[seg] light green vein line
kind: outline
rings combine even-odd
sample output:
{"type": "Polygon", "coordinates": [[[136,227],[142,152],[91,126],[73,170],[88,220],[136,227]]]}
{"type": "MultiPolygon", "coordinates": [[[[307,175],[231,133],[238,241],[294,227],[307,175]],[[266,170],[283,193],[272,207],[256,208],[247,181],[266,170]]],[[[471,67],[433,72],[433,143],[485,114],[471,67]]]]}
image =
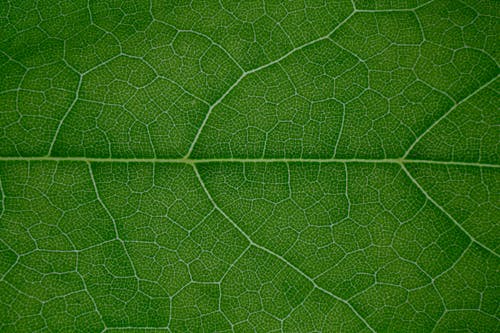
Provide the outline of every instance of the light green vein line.
{"type": "Polygon", "coordinates": [[[217,163],[355,163],[378,164],[429,164],[455,166],[463,166],[493,168],[500,168],[500,165],[491,163],[473,162],[449,161],[430,160],[389,158],[385,159],[341,158],[210,158],[202,159],[180,158],[110,158],[88,157],[49,157],[45,156],[33,157],[0,157],[0,161],[8,162],[11,161],[17,161],[34,162],[38,161],[55,162],[74,162],[97,163],[173,163],[188,164],[217,163]]]}
{"type": "Polygon", "coordinates": [[[262,70],[275,64],[280,62],[294,53],[306,47],[316,43],[320,41],[328,39],[331,35],[346,23],[357,11],[353,11],[331,31],[326,35],[322,36],[318,38],[301,45],[291,50],[282,56],[268,63],[248,71],[244,71],[238,79],[222,94],[220,98],[211,105],[208,110],[202,123],[199,127],[197,132],[184,158],[190,157],[195,146],[214,108],[221,103],[228,94],[247,76],[251,74],[262,70]]]}
{"type": "Polygon", "coordinates": [[[207,197],[217,211],[218,211],[244,236],[251,245],[273,256],[278,259],[284,263],[299,274],[308,280],[313,286],[315,288],[330,296],[349,307],[354,314],[362,321],[371,332],[376,332],[348,301],[319,286],[313,278],[312,278],[286,259],[280,255],[253,241],[247,233],[241,229],[239,225],[232,220],[217,204],[207,189],[197,169],[196,165],[193,165],[193,169],[200,184],[207,196],[207,197]]]}
{"type": "Polygon", "coordinates": [[[425,7],[426,6],[435,1],[436,0],[430,0],[428,1],[423,3],[415,7],[411,8],[390,9],[357,9],[356,7],[356,12],[381,13],[385,13],[402,12],[414,12],[421,8],[425,7]]]}
{"type": "Polygon", "coordinates": [[[70,113],[72,109],[73,109],[79,98],[80,91],[82,86],[83,79],[83,75],[80,74],[79,80],[77,86],[74,99],[73,100],[63,116],[59,122],[54,135],[51,141],[50,146],[48,150],[47,156],[51,156],[53,148],[56,142],[63,124],[70,113]]]}
{"type": "Polygon", "coordinates": [[[140,330],[145,331],[156,331],[156,332],[160,331],[164,331],[171,332],[170,328],[168,327],[152,327],[154,326],[148,327],[135,327],[130,326],[126,327],[109,327],[103,330],[102,332],[115,331],[115,330],[118,331],[131,330],[136,331],[140,330]]]}
{"type": "Polygon", "coordinates": [[[500,258],[500,255],[498,254],[487,246],[478,241],[475,237],[468,232],[461,224],[438,203],[430,196],[420,184],[411,174],[405,166],[402,163],[401,166],[407,176],[415,185],[427,199],[446,215],[451,221],[455,223],[455,225],[475,243],[485,250],[489,252],[495,256],[495,257],[500,258]]]}
{"type": "Polygon", "coordinates": [[[0,179],[0,197],[1,195],[0,203],[1,207],[0,205],[1,212],[0,210],[0,218],[2,217],[5,212],[6,206],[5,208],[5,203],[6,197],[5,193],[3,189],[3,186],[1,176],[0,179]]]}
{"type": "Polygon", "coordinates": [[[88,169],[93,186],[96,196],[97,200],[111,220],[113,224],[115,236],[115,239],[120,242],[127,257],[130,263],[132,269],[134,273],[134,278],[138,278],[137,271],[125,244],[124,240],[120,237],[116,221],[107,207],[100,196],[98,189],[97,184],[94,177],[92,168],[91,163],[87,162],[88,169]]]}
{"type": "Polygon", "coordinates": [[[437,125],[451,113],[461,105],[466,102],[471,98],[484,89],[497,79],[499,75],[497,75],[485,83],[463,99],[454,104],[454,106],[452,107],[427,128],[425,131],[420,134],[412,144],[408,148],[403,156],[403,160],[410,154],[413,149],[423,137],[427,134],[437,125]]]}

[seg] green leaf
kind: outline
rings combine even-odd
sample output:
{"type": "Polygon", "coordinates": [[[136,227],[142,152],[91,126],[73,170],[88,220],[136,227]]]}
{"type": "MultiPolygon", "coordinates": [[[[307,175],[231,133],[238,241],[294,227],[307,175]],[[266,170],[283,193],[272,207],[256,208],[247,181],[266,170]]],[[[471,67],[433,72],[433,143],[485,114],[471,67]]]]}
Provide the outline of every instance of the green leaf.
{"type": "Polygon", "coordinates": [[[8,0],[0,6],[0,322],[0,332],[334,332],[500,332],[500,151],[499,6],[495,0],[176,1],[103,0],[49,1],[8,0]]]}

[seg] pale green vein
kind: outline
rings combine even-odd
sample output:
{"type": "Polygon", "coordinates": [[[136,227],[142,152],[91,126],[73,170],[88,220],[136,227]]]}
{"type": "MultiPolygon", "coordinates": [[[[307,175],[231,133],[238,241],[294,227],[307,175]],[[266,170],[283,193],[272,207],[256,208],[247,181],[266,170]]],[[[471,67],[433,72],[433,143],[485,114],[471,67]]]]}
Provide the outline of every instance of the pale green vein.
{"type": "Polygon", "coordinates": [[[500,255],[496,253],[496,252],[480,242],[464,228],[461,224],[438,203],[432,198],[418,182],[411,174],[403,164],[400,165],[408,177],[429,201],[431,202],[452,221],[455,225],[475,243],[485,250],[489,252],[495,256],[495,257],[500,258],[500,255]]]}
{"type": "Polygon", "coordinates": [[[207,40],[213,45],[217,47],[224,52],[239,69],[243,72],[245,72],[244,68],[238,62],[227,49],[220,44],[215,41],[209,36],[199,31],[194,30],[190,29],[180,29],[173,25],[167,22],[160,19],[155,18],[153,14],[153,20],[165,25],[175,30],[179,33],[191,33],[206,39],[207,40]]]}
{"type": "Polygon", "coordinates": [[[6,198],[1,177],[0,178],[0,194],[1,198],[0,199],[1,209],[0,214],[0,218],[2,218],[2,217],[5,212],[6,207],[5,206],[5,200],[6,198]]]}
{"type": "Polygon", "coordinates": [[[115,235],[115,239],[120,242],[127,257],[129,261],[135,277],[138,278],[138,275],[135,267],[126,247],[124,240],[120,236],[118,230],[116,221],[107,207],[104,203],[99,194],[98,188],[93,174],[91,163],[87,162],[89,173],[97,199],[100,204],[103,208],[113,223],[114,231],[115,235]]]}
{"type": "Polygon", "coordinates": [[[484,89],[497,79],[498,75],[482,85],[466,97],[460,101],[456,103],[451,108],[435,121],[424,131],[423,131],[409,147],[403,156],[403,160],[410,154],[413,149],[424,136],[428,133],[437,125],[451,113],[456,109],[463,103],[467,102],[471,98],[484,89]]]}
{"type": "Polygon", "coordinates": [[[383,13],[402,12],[413,12],[417,10],[426,6],[435,1],[436,0],[430,0],[428,1],[423,3],[415,7],[411,8],[390,9],[356,9],[357,12],[362,12],[379,13],[383,13]]]}
{"type": "Polygon", "coordinates": [[[240,228],[238,224],[233,221],[218,205],[213,198],[206,187],[197,169],[196,165],[193,165],[193,169],[199,181],[200,185],[203,189],[207,196],[207,197],[217,211],[218,211],[244,236],[251,245],[275,257],[305,278],[317,289],[330,296],[349,307],[352,312],[362,321],[371,332],[376,332],[368,323],[350,303],[346,300],[319,286],[316,281],[282,256],[259,244],[254,241],[245,231],[240,228]]]}
{"type": "Polygon", "coordinates": [[[81,251],[75,251],[76,259],[76,271],[79,276],[80,276],[84,288],[84,292],[87,294],[91,301],[93,305],[95,311],[99,317],[103,325],[104,329],[105,331],[106,329],[106,324],[102,315],[98,308],[97,304],[94,298],[90,292],[86,282],[84,276],[82,276],[78,270],[79,260],[79,252],[81,251]]]}
{"type": "Polygon", "coordinates": [[[59,122],[52,140],[48,151],[47,156],[51,156],[54,145],[56,142],[63,124],[78,100],[82,84],[83,79],[83,75],[81,74],[80,73],[79,80],[76,90],[75,95],[75,96],[72,102],[63,116],[59,122]]]}
{"type": "Polygon", "coordinates": [[[221,103],[228,94],[248,75],[255,73],[271,66],[282,61],[283,60],[296,52],[320,41],[328,39],[331,35],[346,23],[347,23],[352,16],[357,12],[353,11],[331,31],[326,35],[325,35],[294,48],[282,56],[268,63],[248,71],[244,71],[240,77],[221,95],[221,97],[210,106],[202,123],[198,129],[194,138],[184,158],[190,157],[195,146],[214,108],[221,103]]]}
{"type": "Polygon", "coordinates": [[[38,161],[53,162],[75,162],[98,163],[161,163],[188,164],[192,165],[206,163],[354,163],[377,164],[429,164],[455,166],[484,167],[487,168],[500,168],[498,164],[475,162],[449,161],[392,158],[380,159],[348,158],[253,158],[211,158],[203,159],[181,158],[110,158],[88,157],[54,157],[40,156],[38,157],[0,157],[0,161],[8,162],[11,161],[17,161],[34,162],[38,161]]]}
{"type": "Polygon", "coordinates": [[[163,331],[171,332],[170,328],[168,327],[109,327],[105,329],[101,332],[116,331],[124,331],[128,330],[137,331],[153,331],[157,332],[165,330],[163,331]]]}

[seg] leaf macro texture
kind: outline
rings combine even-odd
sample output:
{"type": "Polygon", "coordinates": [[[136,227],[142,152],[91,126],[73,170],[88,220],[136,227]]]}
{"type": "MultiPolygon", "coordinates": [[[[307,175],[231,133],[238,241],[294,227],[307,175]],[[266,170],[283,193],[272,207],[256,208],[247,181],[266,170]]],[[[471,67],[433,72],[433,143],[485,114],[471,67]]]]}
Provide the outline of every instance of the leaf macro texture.
{"type": "Polygon", "coordinates": [[[500,332],[500,36],[500,3],[496,0],[205,0],[0,0],[0,332],[500,332]]]}

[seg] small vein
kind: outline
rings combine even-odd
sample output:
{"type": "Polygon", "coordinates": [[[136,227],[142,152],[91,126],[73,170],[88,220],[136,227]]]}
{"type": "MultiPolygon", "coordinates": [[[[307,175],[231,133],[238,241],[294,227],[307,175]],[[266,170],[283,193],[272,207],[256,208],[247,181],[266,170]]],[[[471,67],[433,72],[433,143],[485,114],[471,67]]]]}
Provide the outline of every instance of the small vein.
{"type": "Polygon", "coordinates": [[[263,246],[255,242],[251,238],[246,232],[241,229],[239,225],[232,220],[216,203],[206,187],[201,177],[197,167],[193,164],[193,169],[200,184],[203,189],[209,200],[217,211],[223,215],[247,240],[251,245],[273,256],[281,261],[302,276],[308,280],[313,286],[315,288],[330,296],[349,307],[354,314],[362,321],[371,332],[376,332],[368,323],[350,303],[346,300],[338,296],[318,285],[315,280],[301,270],[282,256],[263,246]]]}
{"type": "Polygon", "coordinates": [[[120,242],[129,261],[135,277],[138,278],[138,275],[132,260],[129,254],[126,246],[125,243],[121,237],[120,237],[117,226],[116,221],[107,207],[104,203],[99,194],[98,189],[93,173],[92,167],[90,162],[87,162],[89,173],[97,199],[100,204],[103,208],[113,223],[114,231],[115,235],[115,239],[119,241],[120,242]]]}
{"type": "Polygon", "coordinates": [[[245,71],[244,69],[228,50],[220,44],[215,41],[209,36],[202,32],[190,29],[181,29],[172,24],[167,22],[160,19],[154,18],[154,20],[171,28],[175,30],[180,33],[191,33],[199,36],[206,39],[207,40],[213,45],[217,47],[224,52],[237,67],[243,72],[245,71]]]}
{"type": "Polygon", "coordinates": [[[268,63],[248,71],[243,71],[240,77],[223,93],[221,97],[212,104],[209,108],[202,123],[198,129],[192,142],[184,158],[188,158],[190,157],[195,146],[214,108],[221,103],[226,96],[247,76],[250,74],[255,73],[273,65],[280,62],[294,53],[306,47],[316,43],[320,41],[328,39],[331,35],[347,22],[357,11],[353,10],[350,15],[349,15],[335,27],[332,31],[325,35],[301,45],[301,46],[294,48],[282,56],[268,63]]]}
{"type": "Polygon", "coordinates": [[[63,116],[58,124],[57,128],[53,137],[48,151],[47,156],[51,156],[53,148],[58,137],[63,124],[66,119],[75,105],[79,98],[79,95],[82,84],[83,79],[83,75],[79,73],[79,80],[75,94],[75,96],[72,102],[63,116]]]}
{"type": "Polygon", "coordinates": [[[6,208],[5,204],[6,196],[3,187],[2,179],[1,178],[1,173],[0,176],[0,186],[1,204],[0,219],[1,219],[5,212],[6,208]]]}
{"type": "Polygon", "coordinates": [[[384,13],[401,12],[414,12],[421,8],[422,8],[430,4],[436,0],[429,0],[417,6],[412,8],[386,9],[356,9],[357,12],[380,13],[384,13]]]}
{"type": "Polygon", "coordinates": [[[167,332],[171,332],[170,328],[168,327],[156,327],[146,326],[148,327],[140,326],[128,326],[126,327],[122,326],[119,326],[115,327],[107,327],[104,331],[103,329],[102,333],[109,331],[113,331],[117,330],[121,332],[122,331],[128,330],[137,331],[150,331],[148,330],[159,332],[157,331],[166,330],[167,332]]]}
{"type": "Polygon", "coordinates": [[[467,101],[488,86],[498,78],[498,75],[494,77],[470,94],[465,98],[458,102],[440,117],[423,132],[421,133],[405,152],[402,158],[404,159],[410,154],[413,149],[424,136],[428,133],[452,112],[456,109],[463,103],[467,101]]]}
{"type": "Polygon", "coordinates": [[[495,257],[500,258],[500,255],[498,254],[487,246],[478,241],[475,237],[468,232],[458,221],[439,204],[430,196],[418,182],[411,174],[403,163],[399,164],[408,177],[417,187],[427,199],[431,202],[440,210],[465,234],[475,243],[485,250],[489,252],[495,256],[495,257]]]}
{"type": "Polygon", "coordinates": [[[16,259],[5,271],[1,273],[0,282],[3,282],[8,275],[19,263],[21,257],[6,241],[1,238],[0,237],[0,242],[8,249],[13,253],[16,255],[16,259]]]}
{"type": "Polygon", "coordinates": [[[334,148],[332,157],[335,158],[337,155],[337,150],[341,140],[343,134],[345,121],[346,115],[346,105],[344,104],[342,104],[343,107],[341,124],[334,148]]]}
{"type": "MultiPolygon", "coordinates": [[[[100,319],[103,325],[104,331],[107,327],[107,326],[104,320],[104,318],[100,311],[94,298],[90,292],[84,277],[78,272],[78,274],[80,277],[82,281],[85,292],[89,297],[94,307],[95,312],[96,312],[100,319]]],[[[78,250],[77,252],[75,252],[77,260],[77,270],[78,268],[79,254],[78,250]]]]}

